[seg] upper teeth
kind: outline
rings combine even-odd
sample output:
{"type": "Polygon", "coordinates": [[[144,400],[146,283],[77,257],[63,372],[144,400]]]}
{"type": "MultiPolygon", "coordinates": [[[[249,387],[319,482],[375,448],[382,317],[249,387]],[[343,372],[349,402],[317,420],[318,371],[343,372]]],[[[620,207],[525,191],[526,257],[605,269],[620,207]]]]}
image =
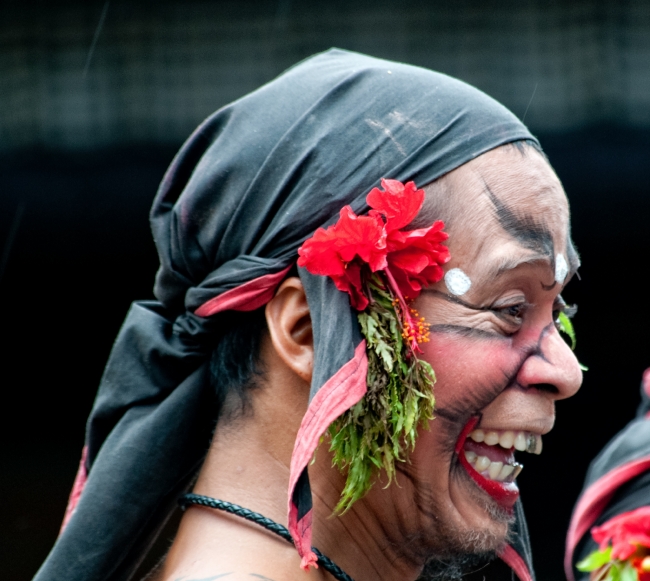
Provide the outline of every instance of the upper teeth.
{"type": "Polygon", "coordinates": [[[505,449],[510,449],[514,446],[517,451],[524,451],[535,454],[541,454],[542,448],[542,439],[540,435],[535,434],[528,432],[516,431],[506,431],[500,432],[489,430],[475,429],[468,436],[476,442],[483,443],[493,446],[498,444],[505,449]]]}

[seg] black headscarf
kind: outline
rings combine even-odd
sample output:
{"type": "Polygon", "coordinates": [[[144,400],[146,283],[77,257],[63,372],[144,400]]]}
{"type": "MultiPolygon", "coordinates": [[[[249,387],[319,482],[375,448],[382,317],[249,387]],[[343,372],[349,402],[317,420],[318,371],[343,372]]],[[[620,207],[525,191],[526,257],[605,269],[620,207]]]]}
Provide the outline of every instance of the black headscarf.
{"type": "MultiPolygon", "coordinates": [[[[534,138],[512,113],[478,90],[450,77],[420,68],[333,49],[298,64],[267,85],[216,112],[197,129],[179,152],[164,178],[152,208],[151,224],[161,263],[154,290],[157,301],[136,302],[131,307],[111,353],[87,427],[87,450],[73,494],[72,516],[37,576],[37,581],[126,580],[131,575],[203,461],[214,424],[213,396],[209,384],[208,357],[220,324],[220,309],[250,310],[264,304],[283,275],[296,260],[298,246],[318,228],[335,221],[341,208],[348,203],[358,214],[368,211],[364,197],[383,178],[412,181],[421,187],[483,153],[507,142],[534,138]]],[[[311,498],[305,466],[329,420],[363,395],[352,388],[365,385],[366,360],[358,323],[346,297],[327,277],[317,277],[301,270],[314,328],[315,356],[310,405],[292,461],[290,523],[300,551],[310,536],[311,498]]],[[[523,579],[532,566],[521,508],[513,556],[503,557],[523,579]]]]}
{"type": "Polygon", "coordinates": [[[580,578],[588,579],[590,574],[577,572],[574,565],[598,548],[590,533],[592,527],[601,525],[616,516],[644,506],[650,506],[650,369],[645,371],[641,387],[641,401],[634,419],[606,445],[590,465],[582,492],[574,510],[567,537],[565,560],[565,571],[569,580],[574,580],[574,575],[580,578]]]}

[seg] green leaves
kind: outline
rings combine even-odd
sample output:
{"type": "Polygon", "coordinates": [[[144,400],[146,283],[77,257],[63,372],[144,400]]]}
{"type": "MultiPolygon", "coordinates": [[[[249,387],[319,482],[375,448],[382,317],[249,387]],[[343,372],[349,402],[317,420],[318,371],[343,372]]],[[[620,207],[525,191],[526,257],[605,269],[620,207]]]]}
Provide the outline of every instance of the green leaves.
{"type": "Polygon", "coordinates": [[[368,307],[358,317],[362,332],[367,342],[368,368],[367,383],[368,391],[361,401],[337,419],[329,428],[330,448],[334,455],[333,462],[341,471],[347,471],[346,483],[335,512],[345,512],[372,487],[377,469],[385,469],[390,484],[395,476],[395,461],[407,461],[408,450],[414,447],[418,426],[428,427],[429,420],[433,419],[435,374],[429,364],[417,358],[402,338],[402,329],[394,304],[394,299],[379,273],[374,273],[368,284],[372,299],[368,307]]]}
{"type": "Polygon", "coordinates": [[[611,546],[603,550],[597,550],[591,553],[584,559],[576,564],[576,568],[583,572],[588,572],[600,570],[593,579],[600,581],[638,581],[638,574],[636,570],[630,562],[611,559],[612,548],[611,546]]]}
{"type": "MultiPolygon", "coordinates": [[[[571,349],[575,351],[576,343],[576,336],[574,328],[572,323],[568,315],[564,312],[560,311],[558,318],[558,327],[559,331],[567,335],[571,342],[571,349]]],[[[587,372],[588,368],[580,363],[579,363],[580,369],[587,372]]]]}
{"type": "Polygon", "coordinates": [[[559,328],[560,332],[564,333],[570,338],[571,342],[571,349],[575,351],[576,341],[576,337],[574,329],[571,321],[567,314],[561,311],[558,316],[559,328]]]}
{"type": "Polygon", "coordinates": [[[589,572],[597,569],[610,562],[612,549],[611,546],[604,550],[597,550],[591,553],[584,559],[576,564],[576,568],[580,571],[585,572],[589,572]]]}

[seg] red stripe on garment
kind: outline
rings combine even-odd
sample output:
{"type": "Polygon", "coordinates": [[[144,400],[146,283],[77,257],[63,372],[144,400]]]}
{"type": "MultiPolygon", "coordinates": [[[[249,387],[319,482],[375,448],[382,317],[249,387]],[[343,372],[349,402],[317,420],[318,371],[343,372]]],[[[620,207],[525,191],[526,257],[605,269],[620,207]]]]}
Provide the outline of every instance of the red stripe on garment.
{"type": "Polygon", "coordinates": [[[276,288],[285,277],[291,268],[291,265],[279,272],[259,277],[227,291],[207,301],[197,309],[194,314],[203,317],[207,317],[226,310],[245,311],[252,311],[264,305],[273,298],[276,288]]]}
{"type": "Polygon", "coordinates": [[[307,572],[311,566],[318,569],[317,558],[311,547],[313,510],[308,511],[300,520],[297,519],[298,509],[290,500],[289,505],[289,530],[294,540],[295,545],[301,557],[301,562],[300,567],[307,572]]]}
{"type": "Polygon", "coordinates": [[[75,510],[87,481],[86,458],[87,460],[87,446],[84,446],[79,466],[69,498],[64,517],[59,533],[60,536],[66,527],[75,510]]]}
{"type": "Polygon", "coordinates": [[[581,497],[573,513],[567,536],[564,567],[566,575],[569,581],[574,581],[572,561],[575,548],[582,538],[590,529],[604,509],[614,493],[621,486],[633,478],[650,469],[650,455],[619,466],[606,474],[591,485],[581,497]]]}
{"type": "Polygon", "coordinates": [[[288,518],[289,528],[304,565],[308,566],[312,560],[311,554],[307,553],[305,547],[311,552],[311,511],[298,523],[297,518],[297,510],[292,501],[297,480],[310,461],[321,437],[333,421],[359,401],[365,394],[367,390],[366,382],[368,361],[366,355],[366,343],[364,339],[356,348],[352,359],[340,368],[319,390],[310,403],[297,435],[292,456],[290,470],[288,518]],[[309,515],[309,523],[303,522],[309,515]]]}
{"type": "Polygon", "coordinates": [[[525,561],[511,545],[507,545],[504,549],[499,552],[499,558],[507,564],[515,573],[520,580],[521,581],[532,581],[532,576],[525,561]]]}

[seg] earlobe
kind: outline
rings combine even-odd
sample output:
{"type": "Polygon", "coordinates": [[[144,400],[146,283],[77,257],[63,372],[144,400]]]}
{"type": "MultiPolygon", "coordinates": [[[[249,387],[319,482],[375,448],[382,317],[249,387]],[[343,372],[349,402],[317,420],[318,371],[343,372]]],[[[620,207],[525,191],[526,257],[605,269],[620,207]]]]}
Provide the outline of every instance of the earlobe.
{"type": "Polygon", "coordinates": [[[291,277],[284,281],[279,287],[274,297],[267,305],[265,311],[267,324],[272,345],[279,356],[292,371],[307,383],[311,382],[313,363],[313,335],[310,314],[304,289],[299,278],[291,277]]]}

